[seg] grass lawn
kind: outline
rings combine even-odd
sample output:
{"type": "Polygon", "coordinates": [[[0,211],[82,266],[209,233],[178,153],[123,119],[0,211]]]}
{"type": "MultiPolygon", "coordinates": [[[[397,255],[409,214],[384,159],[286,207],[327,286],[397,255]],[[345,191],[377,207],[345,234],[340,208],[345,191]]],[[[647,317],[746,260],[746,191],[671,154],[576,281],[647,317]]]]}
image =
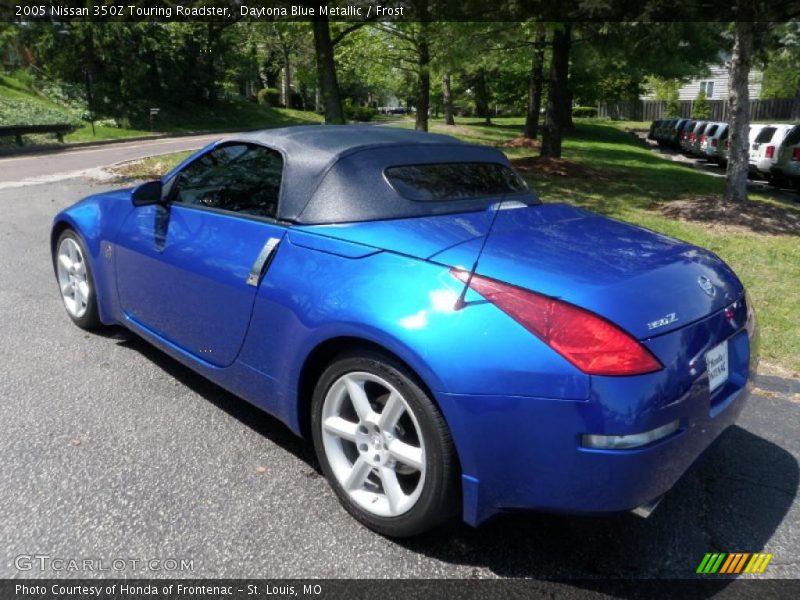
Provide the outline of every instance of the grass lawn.
{"type": "MultiPolygon", "coordinates": [[[[0,74],[0,124],[40,124],[73,123],[79,127],[74,132],[65,136],[65,141],[69,143],[100,141],[143,136],[162,133],[167,134],[253,129],[319,123],[323,117],[312,111],[273,108],[242,100],[222,100],[212,109],[205,105],[178,108],[164,107],[153,119],[153,131],[148,130],[147,119],[143,116],[144,127],[132,128],[121,128],[104,125],[96,125],[94,135],[90,124],[79,119],[76,113],[49,100],[21,82],[7,75],[0,74]]],[[[41,144],[58,144],[54,136],[42,135],[26,136],[26,143],[41,144]]],[[[0,143],[14,146],[14,138],[3,138],[0,143]]]]}
{"type": "Polygon", "coordinates": [[[150,135],[154,133],[164,133],[169,134],[242,129],[242,130],[318,123],[322,122],[322,116],[313,112],[290,109],[273,108],[245,101],[221,102],[213,112],[205,107],[196,107],[172,112],[166,109],[154,118],[153,131],[107,127],[96,127],[96,136],[92,135],[91,125],[87,124],[75,132],[64,137],[67,142],[84,142],[150,135]]]}
{"type": "MultiPolygon", "coordinates": [[[[447,127],[439,120],[432,120],[431,131],[450,134],[465,140],[502,147],[545,202],[565,202],[643,226],[706,248],[718,254],[732,266],[746,285],[753,299],[761,328],[763,370],[791,376],[800,376],[800,327],[793,315],[800,303],[800,200],[786,203],[753,193],[746,206],[727,211],[717,201],[722,192],[724,180],[658,157],[631,135],[618,128],[619,124],[594,120],[576,120],[577,128],[569,133],[564,143],[563,160],[539,164],[537,148],[513,142],[521,133],[523,118],[493,119],[493,125],[485,126],[480,119],[462,119],[453,127],[447,127]]],[[[142,171],[149,178],[177,163],[183,156],[166,155],[142,162],[142,171]]],[[[128,176],[135,176],[138,167],[126,172],[128,176]]],[[[400,126],[413,127],[413,123],[403,122],[400,126]]]]}

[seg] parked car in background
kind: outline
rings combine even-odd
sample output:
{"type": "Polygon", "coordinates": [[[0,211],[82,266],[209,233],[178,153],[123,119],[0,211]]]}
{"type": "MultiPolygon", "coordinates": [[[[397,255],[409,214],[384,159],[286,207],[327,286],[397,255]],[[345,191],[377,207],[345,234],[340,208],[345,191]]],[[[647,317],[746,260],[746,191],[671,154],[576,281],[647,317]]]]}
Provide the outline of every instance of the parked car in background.
{"type": "Polygon", "coordinates": [[[698,121],[691,119],[689,119],[684,125],[679,137],[678,144],[678,149],[685,152],[688,148],[689,139],[698,121]]]}
{"type": "Polygon", "coordinates": [[[676,149],[680,149],[680,141],[685,128],[692,121],[686,118],[682,118],[677,120],[671,131],[669,139],[669,145],[676,149]]]}
{"type": "Polygon", "coordinates": [[[704,155],[709,161],[718,162],[718,152],[720,148],[724,143],[727,138],[727,132],[729,128],[728,124],[723,122],[709,124],[705,132],[701,144],[701,149],[704,155]]]}
{"type": "Polygon", "coordinates": [[[786,134],[777,150],[777,159],[770,169],[770,183],[779,186],[785,185],[791,186],[800,191],[800,125],[794,125],[786,134]]]}
{"type": "Polygon", "coordinates": [[[749,164],[751,174],[768,179],[771,177],[771,167],[776,163],[778,156],[778,150],[786,135],[795,127],[791,124],[771,124],[761,128],[760,131],[750,145],[749,164]]]}
{"type": "Polygon", "coordinates": [[[662,120],[654,120],[651,124],[649,132],[647,138],[649,140],[656,141],[656,133],[661,126],[662,120]]]}
{"type": "Polygon", "coordinates": [[[671,124],[672,120],[670,119],[666,119],[662,120],[659,120],[654,132],[654,138],[660,147],[665,144],[671,124]]]}
{"type": "Polygon", "coordinates": [[[699,157],[702,155],[701,149],[701,145],[704,140],[703,137],[709,123],[708,121],[698,121],[690,137],[690,140],[688,148],[688,154],[692,156],[699,157]]]}

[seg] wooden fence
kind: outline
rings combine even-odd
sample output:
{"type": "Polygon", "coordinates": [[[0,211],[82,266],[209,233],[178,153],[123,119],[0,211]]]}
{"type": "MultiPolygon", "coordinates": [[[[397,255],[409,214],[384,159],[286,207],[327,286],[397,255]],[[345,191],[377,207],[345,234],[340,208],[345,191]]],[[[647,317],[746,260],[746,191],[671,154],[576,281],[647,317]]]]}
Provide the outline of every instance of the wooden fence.
{"type": "MultiPolygon", "coordinates": [[[[608,118],[641,121],[650,121],[666,117],[666,101],[646,100],[633,100],[631,101],[601,102],[598,106],[598,116],[608,118]]],[[[794,99],[760,99],[750,101],[750,119],[754,121],[775,120],[792,120],[794,99]]],[[[727,100],[708,100],[711,112],[710,120],[727,121],[729,114],[729,104],[727,100]]],[[[694,100],[680,101],[680,116],[688,118],[692,113],[694,100]]]]}

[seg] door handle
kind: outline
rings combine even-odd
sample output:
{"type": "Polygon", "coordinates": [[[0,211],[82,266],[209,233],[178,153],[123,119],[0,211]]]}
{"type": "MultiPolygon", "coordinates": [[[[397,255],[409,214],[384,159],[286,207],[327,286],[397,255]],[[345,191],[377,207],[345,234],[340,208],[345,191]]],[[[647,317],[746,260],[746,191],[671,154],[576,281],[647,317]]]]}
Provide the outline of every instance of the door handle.
{"type": "Polygon", "coordinates": [[[252,266],[249,274],[246,280],[247,285],[258,287],[261,277],[268,262],[273,255],[277,247],[280,242],[280,238],[269,238],[262,248],[252,266]]]}

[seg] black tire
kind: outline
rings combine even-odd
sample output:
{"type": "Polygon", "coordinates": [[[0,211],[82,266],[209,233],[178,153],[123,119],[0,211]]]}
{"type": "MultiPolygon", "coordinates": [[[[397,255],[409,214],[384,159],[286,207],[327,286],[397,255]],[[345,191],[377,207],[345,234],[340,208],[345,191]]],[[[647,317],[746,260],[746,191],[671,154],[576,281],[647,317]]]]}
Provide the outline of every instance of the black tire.
{"type": "MultiPolygon", "coordinates": [[[[73,240],[78,246],[82,254],[86,269],[87,281],[89,285],[89,295],[85,312],[79,318],[72,314],[65,307],[65,311],[73,322],[82,329],[87,330],[93,330],[99,328],[101,325],[98,312],[96,287],[88,252],[85,245],[79,235],[72,229],[65,229],[60,235],[53,249],[52,259],[57,282],[58,284],[58,270],[57,262],[59,249],[64,239],[69,238],[73,240]]],[[[61,295],[60,289],[58,294],[61,295]]]]}
{"type": "Polygon", "coordinates": [[[356,351],[340,355],[325,369],[318,381],[313,394],[311,412],[311,428],[316,453],[323,472],[344,508],[363,525],[385,536],[399,538],[415,536],[435,527],[461,511],[460,484],[460,468],[448,426],[438,408],[429,397],[413,372],[391,357],[372,351],[356,351]],[[378,516],[367,511],[353,501],[336,478],[327,458],[322,441],[322,413],[325,397],[332,385],[345,374],[359,371],[374,374],[390,383],[405,399],[419,424],[426,448],[425,477],[420,497],[406,513],[393,517],[378,516]]]}

